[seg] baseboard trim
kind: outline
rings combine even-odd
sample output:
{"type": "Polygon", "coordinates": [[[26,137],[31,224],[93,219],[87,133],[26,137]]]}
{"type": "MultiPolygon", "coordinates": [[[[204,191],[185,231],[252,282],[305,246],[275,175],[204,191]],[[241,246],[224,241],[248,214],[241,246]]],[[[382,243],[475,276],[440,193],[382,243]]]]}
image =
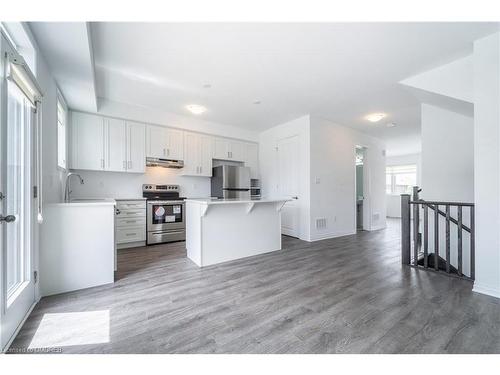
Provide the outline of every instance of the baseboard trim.
{"type": "Polygon", "coordinates": [[[31,306],[28,310],[23,319],[16,329],[4,348],[2,349],[2,353],[5,353],[9,349],[11,345],[23,326],[35,307],[39,300],[36,300],[31,306]]]}
{"type": "Polygon", "coordinates": [[[478,284],[475,281],[474,284],[472,291],[478,293],[494,297],[500,299],[500,289],[478,284]]]}
{"type": "Polygon", "coordinates": [[[331,233],[327,233],[316,235],[313,238],[312,236],[309,242],[313,242],[323,240],[341,237],[352,235],[356,234],[356,231],[352,232],[336,233],[329,232],[331,233]]]}

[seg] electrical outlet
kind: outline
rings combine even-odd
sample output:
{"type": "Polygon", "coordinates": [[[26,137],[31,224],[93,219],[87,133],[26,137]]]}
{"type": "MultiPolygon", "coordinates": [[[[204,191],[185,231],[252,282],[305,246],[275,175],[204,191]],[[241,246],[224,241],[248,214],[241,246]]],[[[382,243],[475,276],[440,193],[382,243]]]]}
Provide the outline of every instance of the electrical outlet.
{"type": "Polygon", "coordinates": [[[320,184],[321,181],[319,177],[316,177],[315,180],[315,184],[320,184]]]}

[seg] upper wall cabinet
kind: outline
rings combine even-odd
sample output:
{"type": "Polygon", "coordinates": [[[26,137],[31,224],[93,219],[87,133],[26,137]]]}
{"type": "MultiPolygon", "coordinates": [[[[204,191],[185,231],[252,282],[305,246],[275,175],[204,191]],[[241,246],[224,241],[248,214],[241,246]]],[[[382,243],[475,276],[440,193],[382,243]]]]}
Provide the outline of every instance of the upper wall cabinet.
{"type": "Polygon", "coordinates": [[[74,169],[97,170],[105,170],[104,141],[104,122],[102,118],[98,116],[77,112],[71,112],[71,153],[70,168],[74,169]]]}
{"type": "Polygon", "coordinates": [[[149,125],[147,126],[146,145],[146,156],[151,157],[178,160],[184,160],[184,132],[180,130],[166,128],[161,126],[149,125]]]}
{"type": "Polygon", "coordinates": [[[243,162],[245,158],[244,155],[244,143],[239,141],[221,138],[215,138],[214,143],[214,152],[213,157],[216,159],[226,160],[239,161],[243,162]]]}
{"type": "Polygon", "coordinates": [[[213,149],[212,151],[213,141],[212,137],[196,133],[184,132],[184,167],[182,170],[182,174],[186,176],[201,176],[212,177],[212,159],[213,149]]]}
{"type": "Polygon", "coordinates": [[[255,178],[256,179],[260,178],[259,170],[258,149],[258,145],[254,143],[246,143],[245,145],[244,143],[245,162],[245,166],[250,167],[251,171],[251,178],[255,178]]]}
{"type": "Polygon", "coordinates": [[[145,169],[145,125],[137,123],[108,118],[77,112],[72,112],[71,165],[72,169],[143,173],[145,169]]]}
{"type": "Polygon", "coordinates": [[[126,121],[127,143],[127,171],[135,173],[145,173],[146,143],[146,126],[143,124],[134,122],[130,122],[126,121]]]}

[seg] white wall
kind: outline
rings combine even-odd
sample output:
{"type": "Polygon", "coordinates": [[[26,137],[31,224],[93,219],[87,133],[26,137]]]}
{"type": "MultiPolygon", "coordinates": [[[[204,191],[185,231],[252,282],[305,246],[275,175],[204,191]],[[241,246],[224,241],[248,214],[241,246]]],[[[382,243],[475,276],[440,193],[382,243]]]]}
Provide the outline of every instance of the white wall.
{"type": "Polygon", "coordinates": [[[383,142],[375,138],[320,118],[311,117],[311,214],[311,239],[314,240],[356,233],[355,170],[355,149],[357,145],[366,147],[365,155],[366,183],[364,210],[367,214],[365,218],[366,228],[372,230],[384,228],[386,224],[385,179],[385,146],[383,142]],[[316,229],[315,223],[317,218],[327,218],[327,226],[323,229],[316,229]]]}
{"type": "MultiPolygon", "coordinates": [[[[396,156],[386,157],[386,166],[413,165],[417,165],[417,176],[416,180],[417,186],[421,186],[421,154],[420,153],[416,154],[400,155],[396,156]]],[[[401,199],[400,195],[387,194],[387,208],[386,213],[387,217],[397,218],[401,218],[401,199]]]]}
{"type": "Polygon", "coordinates": [[[474,202],[474,126],[472,117],[466,116],[427,104],[422,104],[422,112],[421,116],[422,126],[422,165],[421,184],[422,188],[421,197],[428,200],[474,202]]]}
{"type": "Polygon", "coordinates": [[[120,199],[137,198],[142,197],[142,184],[150,183],[157,184],[175,184],[180,185],[181,190],[180,192],[181,196],[192,198],[201,197],[209,197],[211,188],[210,177],[181,176],[181,170],[175,169],[156,167],[147,167],[144,174],[112,172],[86,171],[77,170],[73,172],[80,174],[84,180],[84,185],[80,185],[76,179],[72,181],[71,187],[72,193],[72,198],[109,198],[120,199]]]}
{"type": "Polygon", "coordinates": [[[495,296],[500,298],[500,159],[500,114],[499,110],[500,96],[500,33],[495,34],[481,39],[474,43],[474,100],[475,104],[474,123],[474,192],[476,216],[476,277],[474,285],[474,291],[495,296]]]}
{"type": "Polygon", "coordinates": [[[298,200],[300,220],[299,231],[299,238],[306,240],[310,240],[310,119],[308,115],[277,126],[276,126],[261,133],[259,137],[259,156],[260,170],[262,182],[262,196],[275,197],[279,195],[277,190],[278,180],[278,170],[276,149],[278,140],[293,136],[298,136],[300,152],[299,158],[300,162],[298,166],[300,179],[299,188],[299,200],[298,200]]]}

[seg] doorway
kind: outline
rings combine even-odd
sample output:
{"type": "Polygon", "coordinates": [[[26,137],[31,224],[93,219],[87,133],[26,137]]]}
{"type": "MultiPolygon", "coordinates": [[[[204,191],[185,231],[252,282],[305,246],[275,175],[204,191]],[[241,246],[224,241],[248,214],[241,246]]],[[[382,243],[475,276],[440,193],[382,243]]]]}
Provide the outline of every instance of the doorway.
{"type": "Polygon", "coordinates": [[[35,177],[35,157],[36,101],[33,94],[37,90],[31,88],[29,78],[24,77],[24,64],[2,34],[1,45],[1,56],[10,56],[2,60],[1,72],[7,72],[8,76],[1,76],[1,112],[0,152],[1,156],[0,191],[0,231],[1,269],[1,349],[5,349],[35,302],[35,288],[34,259],[33,255],[36,202],[32,194],[35,177]]]}
{"type": "Polygon", "coordinates": [[[356,231],[361,231],[365,229],[366,225],[365,218],[367,210],[365,197],[366,195],[365,189],[366,181],[365,177],[366,173],[365,162],[366,164],[366,147],[360,146],[355,146],[355,199],[356,227],[356,231]]]}

